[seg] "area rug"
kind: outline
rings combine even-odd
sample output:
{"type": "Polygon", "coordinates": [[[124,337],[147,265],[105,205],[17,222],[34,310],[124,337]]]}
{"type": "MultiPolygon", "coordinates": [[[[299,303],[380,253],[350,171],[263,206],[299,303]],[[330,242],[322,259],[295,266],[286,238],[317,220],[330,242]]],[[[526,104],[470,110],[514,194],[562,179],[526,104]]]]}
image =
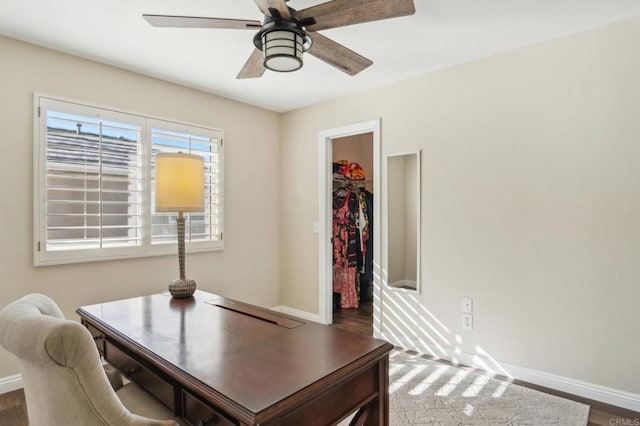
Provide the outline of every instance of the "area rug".
{"type": "MultiPolygon", "coordinates": [[[[586,426],[588,420],[589,406],[562,398],[540,392],[494,378],[486,372],[469,368],[461,368],[431,360],[421,356],[399,351],[392,351],[390,359],[390,426],[408,425],[441,426],[458,425],[489,426],[502,425],[513,426],[520,425],[543,426],[550,425],[573,426],[586,426]]],[[[348,425],[348,421],[342,421],[339,426],[348,425]]]]}

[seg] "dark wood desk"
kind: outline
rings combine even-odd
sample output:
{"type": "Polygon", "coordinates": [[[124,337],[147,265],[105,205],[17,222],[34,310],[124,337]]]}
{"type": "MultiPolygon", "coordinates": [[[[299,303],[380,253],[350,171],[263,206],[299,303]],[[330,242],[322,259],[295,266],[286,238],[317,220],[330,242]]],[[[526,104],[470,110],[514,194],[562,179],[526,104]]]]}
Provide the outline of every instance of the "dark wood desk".
{"type": "Polygon", "coordinates": [[[201,291],[197,291],[192,299],[175,299],[163,294],[159,294],[82,307],[77,312],[94,337],[100,351],[106,359],[155,396],[180,417],[195,425],[267,425],[324,426],[336,424],[355,410],[359,410],[353,424],[388,425],[388,355],[393,346],[386,342],[303,320],[201,291]]]}

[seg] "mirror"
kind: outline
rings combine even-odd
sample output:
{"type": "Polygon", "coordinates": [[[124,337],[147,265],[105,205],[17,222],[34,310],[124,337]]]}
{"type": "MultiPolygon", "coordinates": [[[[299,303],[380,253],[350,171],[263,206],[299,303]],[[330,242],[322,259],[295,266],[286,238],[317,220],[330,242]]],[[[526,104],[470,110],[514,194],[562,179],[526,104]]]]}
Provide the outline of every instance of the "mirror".
{"type": "Polygon", "coordinates": [[[387,255],[386,270],[386,281],[388,288],[412,292],[419,292],[420,261],[420,151],[387,155],[387,184],[386,193],[387,197],[386,250],[387,255]]]}

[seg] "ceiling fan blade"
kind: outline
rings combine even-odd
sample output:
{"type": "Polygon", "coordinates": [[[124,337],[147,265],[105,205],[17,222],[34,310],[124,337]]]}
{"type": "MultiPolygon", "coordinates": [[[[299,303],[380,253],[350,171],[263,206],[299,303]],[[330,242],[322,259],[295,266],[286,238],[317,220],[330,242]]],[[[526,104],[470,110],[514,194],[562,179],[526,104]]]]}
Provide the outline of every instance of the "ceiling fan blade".
{"type": "Polygon", "coordinates": [[[413,0],[334,0],[314,6],[296,12],[298,19],[301,20],[312,17],[316,20],[315,24],[306,26],[307,31],[316,31],[350,25],[410,15],[415,14],[415,8],[413,0]]]}
{"type": "Polygon", "coordinates": [[[372,61],[364,57],[340,44],[316,32],[308,33],[313,41],[311,48],[308,51],[308,53],[352,76],[360,72],[373,64],[372,61]]]}
{"type": "Polygon", "coordinates": [[[260,77],[264,74],[265,70],[263,63],[263,52],[256,47],[238,74],[236,78],[237,79],[256,78],[260,77]]]}
{"type": "Polygon", "coordinates": [[[257,29],[261,28],[261,22],[254,20],[242,20],[200,17],[182,16],[158,15],[143,14],[143,16],[152,26],[159,27],[174,27],[197,28],[213,28],[236,29],[257,29]]]}
{"type": "Polygon", "coordinates": [[[278,11],[281,17],[288,19],[292,17],[286,4],[285,0],[254,0],[254,1],[264,15],[271,16],[271,13],[269,9],[274,9],[278,11]]]}

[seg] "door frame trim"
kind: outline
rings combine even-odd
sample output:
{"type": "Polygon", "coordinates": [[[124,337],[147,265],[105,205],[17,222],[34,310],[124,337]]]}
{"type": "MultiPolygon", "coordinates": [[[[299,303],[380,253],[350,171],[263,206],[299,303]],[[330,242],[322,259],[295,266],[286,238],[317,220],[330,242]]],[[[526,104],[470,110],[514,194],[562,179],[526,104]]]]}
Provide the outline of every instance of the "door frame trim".
{"type": "Polygon", "coordinates": [[[381,253],[380,201],[381,187],[380,177],[381,163],[381,118],[370,120],[330,129],[323,130],[319,132],[319,239],[318,297],[319,303],[318,309],[320,322],[324,324],[331,324],[333,315],[332,306],[332,299],[333,261],[331,236],[332,232],[332,161],[332,139],[368,133],[373,133],[373,190],[374,194],[373,259],[373,304],[374,316],[373,323],[374,337],[380,337],[381,307],[380,257],[381,253]]]}

